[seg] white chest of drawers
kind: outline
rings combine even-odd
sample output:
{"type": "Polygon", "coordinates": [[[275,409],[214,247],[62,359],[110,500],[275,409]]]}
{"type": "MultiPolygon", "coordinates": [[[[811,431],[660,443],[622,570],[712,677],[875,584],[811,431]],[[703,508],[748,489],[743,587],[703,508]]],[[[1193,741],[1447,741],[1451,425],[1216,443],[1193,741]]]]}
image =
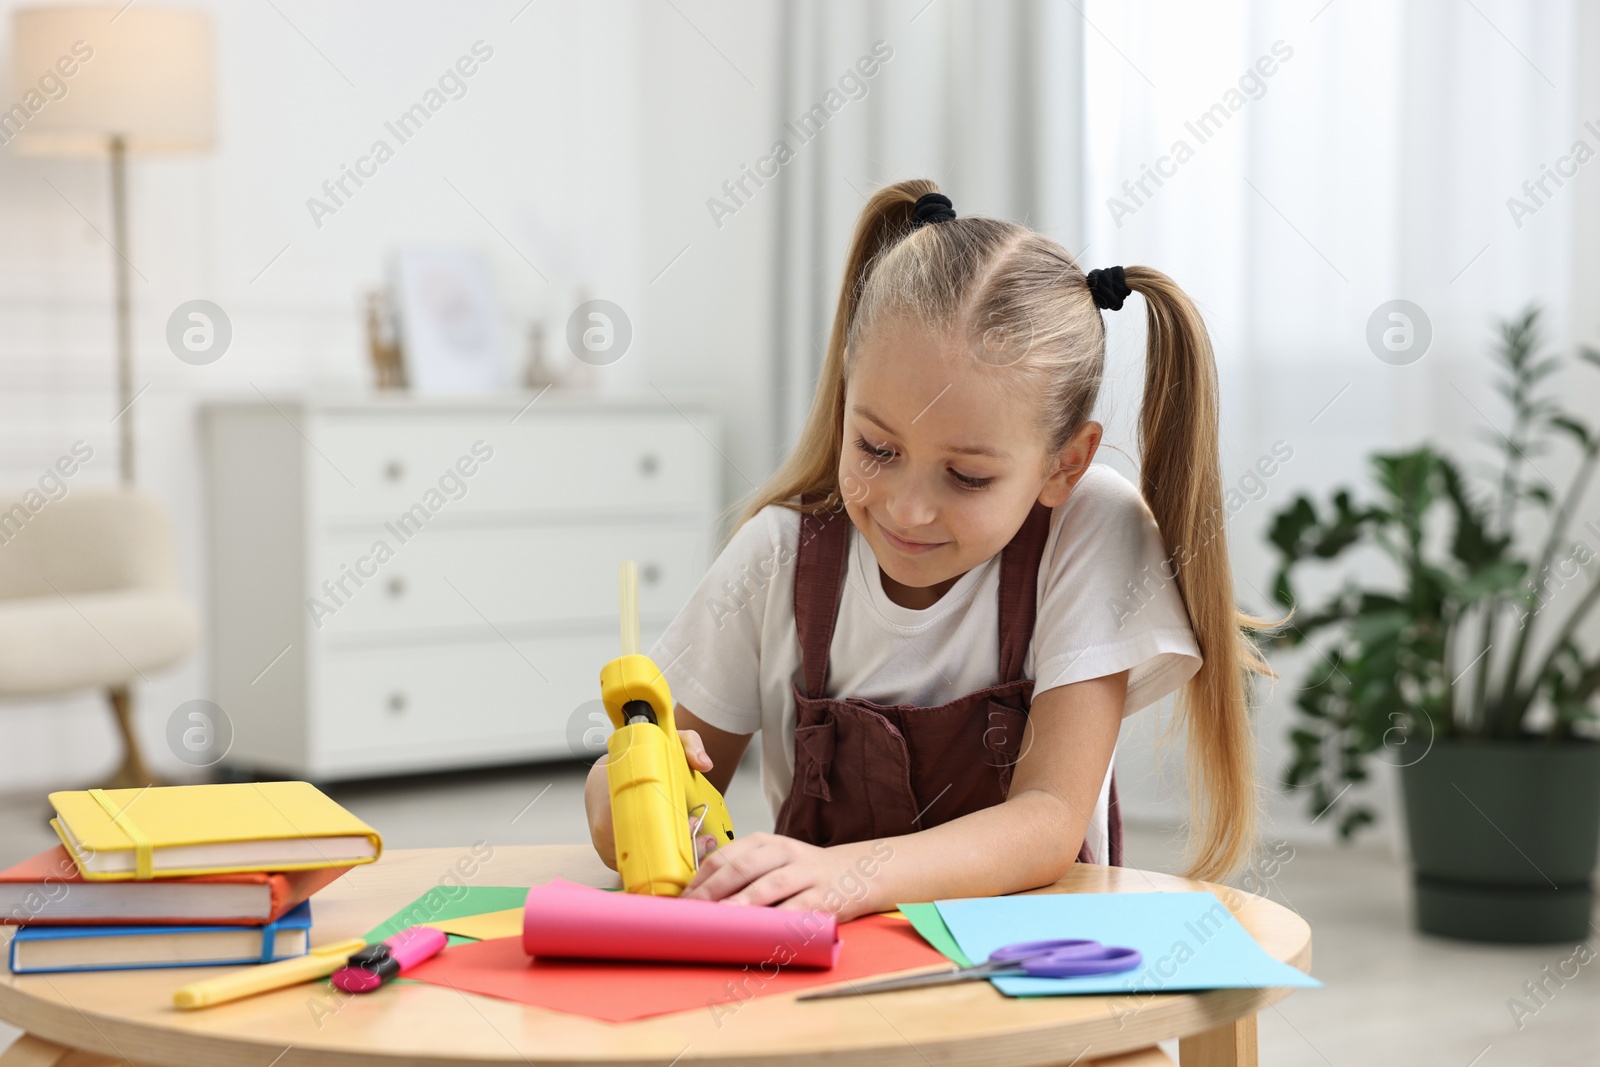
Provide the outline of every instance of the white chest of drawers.
{"type": "Polygon", "coordinates": [[[572,756],[568,725],[598,698],[598,670],[619,652],[617,574],[622,559],[639,561],[641,629],[647,647],[686,601],[713,555],[720,481],[716,419],[704,406],[563,396],[553,391],[529,407],[530,395],[460,401],[386,398],[345,401],[290,399],[208,405],[202,412],[210,551],[210,652],[212,693],[234,728],[228,763],[250,769],[327,780],[572,756]]]}

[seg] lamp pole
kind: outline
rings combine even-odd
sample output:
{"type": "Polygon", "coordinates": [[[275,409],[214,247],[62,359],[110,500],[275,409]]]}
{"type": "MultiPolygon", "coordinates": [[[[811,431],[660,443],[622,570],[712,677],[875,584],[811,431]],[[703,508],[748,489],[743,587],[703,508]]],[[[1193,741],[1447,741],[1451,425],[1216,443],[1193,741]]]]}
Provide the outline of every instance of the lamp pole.
{"type": "Polygon", "coordinates": [[[119,471],[122,485],[133,485],[135,467],[132,402],[131,286],[127,256],[126,176],[126,143],[121,135],[113,135],[110,140],[110,159],[115,287],[117,384],[118,412],[113,421],[119,422],[119,471]]]}

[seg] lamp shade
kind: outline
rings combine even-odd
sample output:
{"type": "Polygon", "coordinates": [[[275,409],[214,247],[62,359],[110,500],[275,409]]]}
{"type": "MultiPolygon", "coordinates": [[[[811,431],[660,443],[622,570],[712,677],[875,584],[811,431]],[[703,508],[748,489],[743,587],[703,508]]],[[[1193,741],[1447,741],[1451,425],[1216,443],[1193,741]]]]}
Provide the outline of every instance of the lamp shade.
{"type": "Polygon", "coordinates": [[[0,115],[0,141],[30,155],[91,156],[105,154],[114,138],[120,138],[127,152],[143,154],[206,151],[214,142],[214,57],[210,19],[201,12],[133,6],[52,6],[18,10],[13,14],[14,104],[0,115]]]}

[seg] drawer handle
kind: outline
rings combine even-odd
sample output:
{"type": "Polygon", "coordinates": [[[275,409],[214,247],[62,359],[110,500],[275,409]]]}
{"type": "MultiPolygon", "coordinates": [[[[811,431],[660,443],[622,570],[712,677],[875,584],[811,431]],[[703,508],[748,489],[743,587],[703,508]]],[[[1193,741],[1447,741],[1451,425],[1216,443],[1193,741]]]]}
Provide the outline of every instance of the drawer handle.
{"type": "Polygon", "coordinates": [[[406,710],[408,702],[405,694],[401,692],[393,692],[388,699],[388,710],[393,714],[398,714],[402,713],[406,710]]]}
{"type": "Polygon", "coordinates": [[[653,563],[646,563],[640,570],[640,577],[645,583],[653,585],[657,583],[661,577],[661,572],[659,567],[653,563]]]}
{"type": "Polygon", "coordinates": [[[405,473],[404,466],[399,460],[392,460],[387,463],[384,471],[386,479],[392,482],[397,482],[403,479],[405,473]]]}
{"type": "Polygon", "coordinates": [[[394,577],[389,580],[386,587],[388,595],[392,598],[398,598],[404,595],[406,588],[404,580],[399,577],[394,577]]]}
{"type": "Polygon", "coordinates": [[[646,453],[640,457],[638,465],[641,473],[646,476],[653,476],[659,469],[660,463],[658,457],[653,453],[646,453]]]}

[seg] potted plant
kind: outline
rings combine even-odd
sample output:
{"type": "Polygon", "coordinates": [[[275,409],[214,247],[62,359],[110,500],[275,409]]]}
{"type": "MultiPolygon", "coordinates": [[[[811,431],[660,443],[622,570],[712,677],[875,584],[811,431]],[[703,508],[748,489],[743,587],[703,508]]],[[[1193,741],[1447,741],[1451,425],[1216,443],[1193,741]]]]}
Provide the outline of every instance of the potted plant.
{"type": "MultiPolygon", "coordinates": [[[[1491,488],[1475,490],[1457,462],[1430,446],[1371,457],[1376,496],[1364,503],[1342,488],[1321,506],[1302,494],[1275,516],[1268,537],[1281,555],[1273,596],[1292,614],[1269,639],[1276,644],[1309,647],[1317,654],[1297,695],[1287,786],[1308,792],[1313,816],[1330,816],[1346,841],[1375,819],[1371,807],[1346,791],[1367,779],[1370,758],[1398,765],[1415,874],[1416,923],[1424,932],[1498,942],[1579,940],[1588,936],[1600,819],[1600,748],[1590,727],[1600,690],[1600,652],[1579,633],[1600,598],[1600,523],[1576,524],[1575,513],[1600,458],[1600,432],[1555,401],[1548,380],[1564,360],[1542,354],[1536,307],[1500,326],[1498,389],[1511,405],[1510,429],[1490,436],[1496,456],[1491,488]],[[1387,566],[1361,566],[1320,606],[1308,609],[1295,590],[1304,570],[1364,548],[1387,558],[1387,566]],[[1539,470],[1558,443],[1577,452],[1576,474],[1560,489],[1539,470]]],[[[1600,368],[1600,353],[1584,348],[1581,359],[1600,368]]]]}

